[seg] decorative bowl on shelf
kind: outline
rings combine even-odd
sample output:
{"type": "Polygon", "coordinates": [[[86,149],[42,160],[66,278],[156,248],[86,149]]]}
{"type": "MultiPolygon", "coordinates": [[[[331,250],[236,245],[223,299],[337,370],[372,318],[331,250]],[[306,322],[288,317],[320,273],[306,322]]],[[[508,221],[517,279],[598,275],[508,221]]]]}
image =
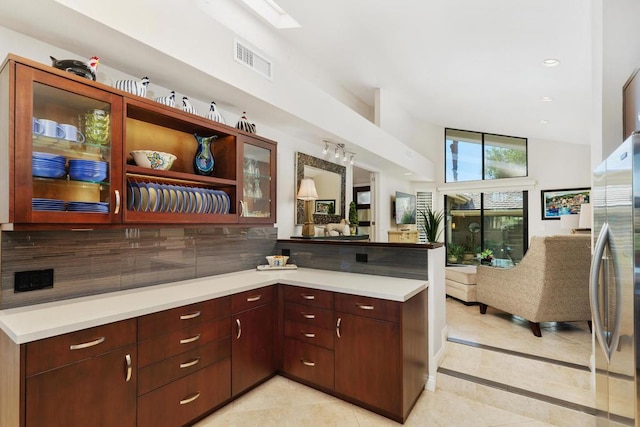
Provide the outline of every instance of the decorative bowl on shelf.
{"type": "Polygon", "coordinates": [[[174,154],[151,150],[135,150],[131,152],[135,162],[139,166],[159,170],[169,170],[174,162],[177,158],[174,154]]]}
{"type": "Polygon", "coordinates": [[[266,256],[266,258],[269,264],[269,266],[274,267],[282,267],[286,265],[289,258],[288,256],[279,255],[275,255],[273,256],[266,256]]]}

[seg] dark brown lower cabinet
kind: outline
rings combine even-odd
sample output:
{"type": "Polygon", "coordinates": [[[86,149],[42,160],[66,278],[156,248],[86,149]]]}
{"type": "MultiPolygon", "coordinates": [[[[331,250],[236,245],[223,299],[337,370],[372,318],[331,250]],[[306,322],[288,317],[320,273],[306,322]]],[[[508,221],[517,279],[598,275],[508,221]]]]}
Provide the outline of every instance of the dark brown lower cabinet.
{"type": "Polygon", "coordinates": [[[276,349],[274,345],[276,334],[276,303],[271,303],[254,308],[232,316],[232,395],[236,396],[273,375],[277,370],[275,354],[276,349]]]}
{"type": "Polygon", "coordinates": [[[134,344],[110,352],[32,376],[26,379],[26,426],[34,426],[87,427],[85,426],[122,427],[136,425],[136,367],[128,364],[137,360],[136,347],[134,344]]]}
{"type": "Polygon", "coordinates": [[[297,339],[285,338],[284,345],[284,360],[283,371],[306,382],[314,384],[329,390],[333,390],[334,386],[334,352],[328,349],[307,343],[297,339]]]}
{"type": "Polygon", "coordinates": [[[138,427],[172,427],[181,426],[209,411],[229,399],[231,395],[230,360],[227,358],[171,383],[155,391],[146,394],[138,399],[138,427]]]}

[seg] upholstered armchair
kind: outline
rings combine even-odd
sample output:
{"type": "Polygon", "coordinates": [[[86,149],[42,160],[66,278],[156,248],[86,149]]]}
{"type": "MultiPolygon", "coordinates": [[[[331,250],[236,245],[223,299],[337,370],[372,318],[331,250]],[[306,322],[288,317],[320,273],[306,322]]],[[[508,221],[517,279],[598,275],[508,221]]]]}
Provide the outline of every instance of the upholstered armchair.
{"type": "Polygon", "coordinates": [[[590,245],[591,239],[590,235],[574,235],[542,236],[532,238],[529,248],[520,263],[511,268],[497,268],[486,266],[477,266],[477,299],[480,304],[480,313],[485,314],[488,306],[523,318],[529,321],[530,328],[535,336],[541,337],[540,322],[579,321],[587,321],[591,330],[591,317],[589,297],[589,277],[591,256],[590,245]]]}

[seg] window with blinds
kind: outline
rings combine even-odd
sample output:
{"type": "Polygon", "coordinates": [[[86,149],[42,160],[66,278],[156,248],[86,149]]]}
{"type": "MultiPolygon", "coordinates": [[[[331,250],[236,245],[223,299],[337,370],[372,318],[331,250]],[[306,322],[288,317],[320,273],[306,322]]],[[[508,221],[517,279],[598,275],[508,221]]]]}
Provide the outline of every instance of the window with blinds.
{"type": "Polygon", "coordinates": [[[419,233],[419,238],[418,243],[426,243],[426,236],[424,232],[424,218],[420,212],[424,212],[428,208],[433,208],[432,199],[432,192],[418,192],[416,196],[417,218],[417,229],[419,233]]]}

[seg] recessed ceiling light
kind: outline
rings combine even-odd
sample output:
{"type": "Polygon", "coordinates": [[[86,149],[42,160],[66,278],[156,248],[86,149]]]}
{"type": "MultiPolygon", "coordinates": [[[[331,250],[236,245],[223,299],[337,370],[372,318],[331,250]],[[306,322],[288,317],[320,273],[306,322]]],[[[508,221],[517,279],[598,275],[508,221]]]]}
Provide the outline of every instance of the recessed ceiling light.
{"type": "Polygon", "coordinates": [[[538,121],[540,122],[538,123],[545,125],[549,123],[549,120],[543,119],[538,121]]]}
{"type": "Polygon", "coordinates": [[[560,64],[560,62],[558,59],[554,59],[550,58],[551,59],[545,59],[542,64],[548,67],[554,67],[560,64]]]}
{"type": "Polygon", "coordinates": [[[280,29],[297,28],[302,26],[294,19],[273,0],[242,0],[246,5],[268,22],[276,28],[280,29]]]}
{"type": "Polygon", "coordinates": [[[549,96],[543,96],[539,99],[544,102],[549,102],[553,101],[553,98],[549,96]]]}
{"type": "Polygon", "coordinates": [[[414,174],[411,172],[405,172],[404,175],[406,176],[410,176],[414,174]]]}

